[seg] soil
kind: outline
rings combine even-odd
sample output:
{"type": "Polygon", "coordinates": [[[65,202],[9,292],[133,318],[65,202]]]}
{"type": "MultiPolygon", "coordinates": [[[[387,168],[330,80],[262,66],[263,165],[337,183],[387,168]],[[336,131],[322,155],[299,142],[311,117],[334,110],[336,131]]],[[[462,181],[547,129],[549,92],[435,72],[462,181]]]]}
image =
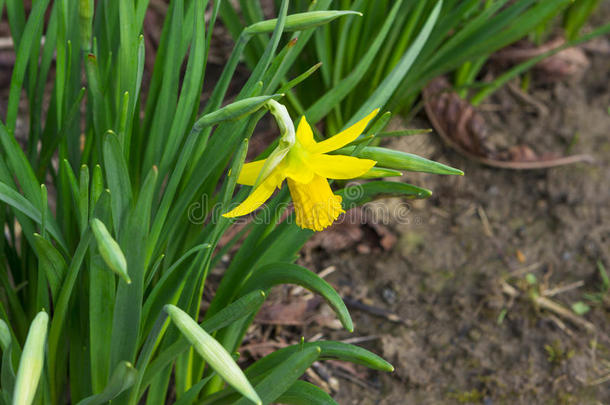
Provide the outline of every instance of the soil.
{"type": "MultiPolygon", "coordinates": [[[[501,142],[531,144],[537,152],[584,153],[594,156],[595,164],[579,164],[539,171],[513,171],[489,168],[467,160],[443,145],[434,134],[403,138],[388,145],[393,148],[425,156],[464,170],[465,177],[447,177],[424,174],[406,174],[401,180],[434,190],[434,195],[427,200],[407,203],[387,199],[365,207],[385,230],[396,236],[396,244],[389,250],[382,245],[373,224],[364,225],[360,238],[350,238],[343,223],[337,234],[354,241],[337,251],[332,237],[321,236],[313,240],[301,261],[317,271],[333,266],[336,270],[326,278],[343,295],[366,305],[366,309],[351,308],[356,336],[369,337],[364,345],[393,363],[396,371],[390,374],[370,372],[364,380],[342,380],[334,397],[340,404],[431,404],[472,403],[495,404],[610,404],[610,293],[586,296],[604,290],[597,262],[610,269],[610,194],[607,180],[610,176],[610,56],[590,55],[591,65],[582,77],[555,83],[532,84],[529,103],[506,89],[493,96],[481,110],[501,142]],[[562,306],[557,310],[550,310],[535,299],[541,295],[562,306]],[[570,306],[577,302],[585,303],[591,309],[583,315],[575,315],[570,306]],[[535,104],[544,105],[549,113],[541,114],[535,104]],[[386,317],[373,314],[385,310],[386,317]]],[[[346,332],[322,330],[325,338],[339,339],[354,338],[346,332]]],[[[307,338],[320,331],[315,325],[300,331],[307,338]]],[[[415,122],[415,127],[430,126],[427,122],[415,122]]]]}

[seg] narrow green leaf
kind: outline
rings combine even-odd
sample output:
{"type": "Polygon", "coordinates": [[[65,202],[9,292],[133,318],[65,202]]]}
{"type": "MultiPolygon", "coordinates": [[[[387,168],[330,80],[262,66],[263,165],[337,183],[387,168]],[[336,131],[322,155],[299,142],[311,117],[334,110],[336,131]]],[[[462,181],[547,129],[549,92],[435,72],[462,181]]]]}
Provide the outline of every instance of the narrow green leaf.
{"type": "Polygon", "coordinates": [[[342,204],[344,209],[348,210],[379,198],[396,197],[414,199],[421,199],[429,197],[433,193],[429,190],[405,183],[386,181],[375,181],[362,184],[352,185],[335,192],[343,198],[342,204]]]}
{"type": "Polygon", "coordinates": [[[200,393],[203,388],[210,380],[210,379],[216,375],[215,372],[209,376],[201,380],[186,391],[182,395],[173,405],[189,405],[195,402],[200,393]]]}
{"type": "Polygon", "coordinates": [[[424,25],[412,44],[396,66],[367,100],[361,105],[359,109],[348,122],[345,127],[351,126],[375,108],[380,108],[384,106],[408,72],[422,49],[426,43],[431,32],[436,23],[443,5],[443,1],[439,0],[430,14],[424,25]]]}
{"type": "Polygon", "coordinates": [[[289,405],[338,405],[329,394],[316,386],[308,382],[300,380],[297,380],[281,395],[275,400],[279,403],[289,405]]]}
{"type": "Polygon", "coordinates": [[[247,398],[256,404],[260,405],[262,402],[258,395],[231,356],[219,343],[196,323],[190,316],[180,309],[172,305],[168,305],[164,308],[174,323],[195,349],[216,373],[220,376],[230,385],[247,398]]]}
{"type": "MultiPolygon", "coordinates": [[[[223,309],[200,324],[200,327],[211,333],[226,327],[239,320],[251,315],[263,302],[265,298],[265,294],[261,291],[254,291],[227,305],[223,309]]],[[[146,370],[141,387],[143,391],[162,370],[166,369],[175,359],[189,348],[186,338],[181,336],[178,340],[162,352],[146,370]]]]}
{"type": "Polygon", "coordinates": [[[142,311],[143,329],[143,335],[146,336],[154,321],[155,315],[161,311],[164,305],[172,301],[181,287],[186,281],[182,272],[180,271],[182,263],[192,255],[202,250],[211,248],[211,244],[205,243],[196,246],[192,248],[184,254],[164,272],[162,277],[155,285],[153,289],[147,297],[142,311]]]}
{"type": "Polygon", "coordinates": [[[137,379],[137,370],[133,367],[131,363],[125,361],[118,364],[113,373],[105,389],[100,393],[84,399],[78,402],[77,405],[100,405],[105,404],[117,397],[120,394],[131,387],[137,379]]]}
{"type": "Polygon", "coordinates": [[[179,146],[183,139],[191,119],[199,104],[201,89],[201,85],[204,76],[207,59],[204,13],[199,9],[202,5],[200,1],[195,1],[194,9],[195,17],[193,20],[193,37],[185,74],[178,102],[169,133],[175,135],[167,138],[165,147],[163,151],[160,166],[161,177],[164,177],[171,161],[175,158],[179,146]]]}
{"type": "Polygon", "coordinates": [[[83,261],[92,238],[90,230],[86,230],[82,236],[72,258],[56,304],[49,332],[49,347],[48,351],[49,367],[49,382],[52,402],[63,388],[56,386],[57,381],[62,377],[59,374],[64,367],[63,363],[57,364],[65,359],[61,358],[62,351],[59,347],[61,337],[64,332],[64,328],[70,300],[83,261]]]}
{"type": "MultiPolygon", "coordinates": [[[[300,378],[311,365],[320,356],[321,350],[319,346],[309,346],[293,354],[281,363],[276,366],[263,380],[256,385],[256,390],[261,393],[261,398],[264,404],[269,404],[275,401],[281,395],[292,386],[297,379],[300,378]]],[[[243,399],[235,403],[237,405],[244,405],[248,403],[243,399]]]]}
{"type": "MultiPolygon", "coordinates": [[[[4,183],[0,181],[0,200],[24,214],[38,224],[42,224],[42,216],[39,210],[31,203],[27,199],[4,183]]],[[[68,250],[61,234],[56,224],[50,217],[47,226],[49,232],[64,250],[67,252],[68,250]]]]}
{"type": "Polygon", "coordinates": [[[34,234],[34,248],[40,262],[42,270],[44,269],[52,293],[53,301],[57,298],[66,274],[67,266],[63,257],[49,241],[38,234],[34,234]]]}
{"type": "Polygon", "coordinates": [[[129,205],[132,199],[132,192],[128,169],[122,153],[122,149],[117,135],[113,131],[108,131],[104,138],[103,151],[106,175],[112,198],[112,213],[115,233],[119,234],[123,214],[129,205]]]}
{"type": "Polygon", "coordinates": [[[396,177],[404,175],[402,172],[392,169],[380,167],[373,167],[367,173],[357,178],[362,179],[368,179],[388,177],[396,177]]]}
{"type": "Polygon", "coordinates": [[[42,371],[45,357],[44,352],[49,318],[47,312],[41,311],[37,315],[32,322],[28,334],[21,357],[16,377],[15,386],[13,394],[13,405],[30,405],[34,399],[42,371]]]}
{"type": "Polygon", "coordinates": [[[6,117],[6,125],[10,133],[14,133],[15,129],[20,97],[24,79],[30,56],[31,56],[33,47],[40,44],[41,26],[43,25],[44,15],[50,0],[39,0],[34,3],[27,20],[21,37],[16,48],[17,54],[11,78],[6,117]]]}
{"type": "Polygon", "coordinates": [[[6,352],[7,351],[12,339],[10,330],[8,326],[4,320],[0,319],[0,346],[4,357],[4,352],[6,352]]]}
{"type": "MultiPolygon", "coordinates": [[[[330,89],[326,94],[318,99],[312,106],[307,109],[305,115],[311,123],[316,123],[321,119],[348,95],[362,79],[372,63],[376,55],[383,44],[385,39],[402,4],[402,0],[395,2],[384,23],[374,41],[348,76],[330,89]]],[[[379,104],[370,109],[371,110],[382,105],[383,104],[379,104]]]]}
{"type": "Polygon", "coordinates": [[[89,217],[89,180],[90,182],[89,171],[87,165],[82,165],[79,176],[78,204],[79,213],[80,219],[80,223],[84,225],[82,225],[81,232],[83,232],[89,217]]]}
{"type": "Polygon", "coordinates": [[[12,134],[10,134],[0,120],[0,141],[5,153],[4,157],[13,174],[17,179],[25,197],[40,211],[40,184],[36,177],[34,172],[25,154],[12,134]]]}
{"type": "Polygon", "coordinates": [[[299,352],[312,347],[317,347],[321,349],[319,360],[332,359],[351,362],[351,363],[363,365],[372,369],[388,372],[394,372],[393,366],[380,357],[369,351],[361,347],[345,343],[333,341],[319,341],[293,345],[278,350],[262,358],[246,369],[246,376],[251,379],[264,375],[268,372],[275,369],[294,353],[299,352]]]}
{"type": "MultiPolygon", "coordinates": [[[[386,148],[380,147],[365,147],[353,155],[357,157],[375,160],[379,166],[391,168],[391,169],[449,175],[464,175],[462,171],[437,162],[432,161],[416,155],[386,148]]],[[[337,154],[352,155],[356,147],[351,147],[345,147],[336,151],[337,154]]]]}
{"type": "Polygon", "coordinates": [[[13,358],[12,360],[13,349],[12,351],[13,342],[9,342],[9,346],[5,349],[3,349],[2,362],[0,378],[0,382],[3,388],[3,393],[7,398],[11,404],[10,400],[13,396],[13,392],[16,378],[13,366],[13,358]]]}
{"type": "Polygon", "coordinates": [[[115,367],[121,360],[135,361],[138,347],[138,341],[141,331],[142,315],[145,275],[147,267],[146,258],[146,242],[148,237],[152,203],[158,172],[156,167],[152,167],[145,178],[135,205],[129,212],[124,229],[120,236],[119,241],[122,251],[126,253],[127,266],[133,283],[127,284],[121,280],[118,285],[115,302],[112,331],[111,367],[115,367]]]}
{"type": "MultiPolygon", "coordinates": [[[[89,256],[89,330],[91,377],[91,385],[94,394],[101,393],[107,384],[110,373],[110,354],[112,326],[112,321],[116,290],[116,278],[114,273],[107,267],[95,246],[91,246],[91,252],[89,256]]],[[[111,214],[109,190],[101,191],[97,199],[95,212],[90,213],[92,217],[98,218],[103,222],[108,222],[111,214]]],[[[95,186],[96,168],[94,167],[92,194],[96,194],[95,189],[100,186],[95,186]]],[[[101,175],[101,168],[97,166],[99,174],[101,175]]]]}

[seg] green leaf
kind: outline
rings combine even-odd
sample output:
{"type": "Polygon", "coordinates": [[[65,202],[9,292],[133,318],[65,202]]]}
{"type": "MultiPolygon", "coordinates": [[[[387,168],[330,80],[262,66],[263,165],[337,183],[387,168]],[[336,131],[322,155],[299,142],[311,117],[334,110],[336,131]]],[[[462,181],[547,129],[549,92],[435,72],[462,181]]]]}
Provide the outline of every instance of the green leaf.
{"type": "Polygon", "coordinates": [[[432,193],[432,191],[405,183],[386,181],[375,181],[362,184],[351,185],[335,193],[343,197],[342,206],[347,210],[359,206],[376,199],[390,197],[397,197],[415,199],[420,199],[429,197],[432,193]]]}
{"type": "MultiPolygon", "coordinates": [[[[256,385],[255,389],[261,393],[261,398],[264,404],[269,404],[275,401],[281,395],[292,386],[297,379],[300,378],[311,365],[320,356],[321,350],[319,346],[309,346],[293,354],[281,363],[276,366],[263,380],[256,385]]],[[[244,405],[248,402],[243,399],[235,403],[238,405],[244,405]]]]}
{"type": "Polygon", "coordinates": [[[27,199],[40,211],[40,185],[26,156],[13,135],[9,133],[4,125],[0,121],[0,141],[5,153],[4,158],[11,170],[13,174],[17,179],[22,190],[27,199]]]}
{"type": "Polygon", "coordinates": [[[146,258],[146,243],[148,236],[153,198],[158,172],[154,165],[149,171],[144,181],[135,205],[129,212],[125,225],[124,230],[119,237],[119,242],[122,251],[126,253],[127,267],[133,282],[129,284],[119,281],[116,295],[112,330],[111,367],[115,367],[121,360],[135,361],[138,347],[138,339],[141,332],[142,315],[145,275],[147,267],[146,258]]]}
{"type": "MultiPolygon", "coordinates": [[[[37,223],[42,225],[42,216],[39,210],[28,200],[16,191],[4,183],[0,181],[0,200],[11,206],[37,223]]],[[[65,251],[68,251],[64,240],[56,224],[51,218],[47,218],[47,222],[46,226],[48,231],[65,251]]]]}
{"type": "Polygon", "coordinates": [[[360,106],[359,110],[355,113],[344,127],[346,128],[352,125],[376,108],[381,108],[387,102],[403,79],[407,74],[427,41],[430,34],[437,21],[443,4],[443,0],[439,0],[436,4],[418,35],[407,51],[402,57],[399,62],[368,99],[360,106]]]}
{"type": "Polygon", "coordinates": [[[20,97],[24,79],[29,59],[32,54],[33,47],[39,44],[41,32],[40,28],[44,21],[44,17],[49,1],[50,0],[39,0],[33,4],[21,37],[16,43],[15,49],[17,53],[11,78],[7,109],[5,122],[8,128],[9,132],[14,133],[16,124],[20,97]]]}
{"type": "Polygon", "coordinates": [[[125,361],[118,364],[113,373],[107,385],[101,393],[88,397],[78,402],[77,405],[100,405],[105,404],[117,397],[117,396],[131,387],[137,379],[137,370],[133,367],[131,363],[125,361]]]}
{"type": "Polygon", "coordinates": [[[322,296],[336,313],[342,324],[349,332],[353,331],[353,324],[349,312],[338,293],[324,280],[314,273],[303,267],[290,263],[273,263],[261,267],[254,272],[240,290],[243,294],[255,290],[267,290],[274,286],[282,284],[295,284],[303,287],[322,296]]]}
{"type": "Polygon", "coordinates": [[[185,392],[181,396],[173,405],[188,405],[192,404],[196,400],[204,386],[210,381],[210,379],[216,375],[215,372],[209,376],[201,380],[190,388],[185,392]]]}
{"type": "MultiPolygon", "coordinates": [[[[216,314],[200,324],[201,328],[205,329],[209,333],[213,333],[238,321],[252,314],[263,302],[265,298],[265,294],[261,291],[255,291],[246,295],[226,306],[216,314]]],[[[142,391],[151,383],[157,374],[171,364],[173,360],[183,353],[189,348],[186,338],[182,336],[178,340],[162,352],[146,370],[141,387],[142,391]]]]}
{"type": "Polygon", "coordinates": [[[123,155],[121,145],[117,135],[113,131],[108,131],[104,137],[103,152],[105,167],[106,177],[112,198],[111,203],[115,232],[119,234],[123,214],[129,206],[132,199],[132,192],[129,174],[127,165],[123,155]]]}
{"type": "Polygon", "coordinates": [[[314,385],[308,382],[300,380],[296,380],[276,401],[279,403],[289,405],[338,405],[331,396],[321,389],[314,385]]]}
{"type": "Polygon", "coordinates": [[[1,329],[2,351],[2,362],[0,376],[0,382],[3,389],[3,393],[9,400],[12,398],[15,381],[15,373],[13,367],[13,342],[10,330],[8,326],[4,320],[0,320],[1,329]]]}
{"type": "Polygon", "coordinates": [[[161,176],[163,178],[170,163],[176,156],[177,151],[193,115],[196,113],[200,98],[201,91],[201,87],[207,63],[207,54],[205,36],[205,28],[204,13],[198,8],[201,6],[199,1],[195,1],[195,18],[193,21],[193,36],[191,44],[191,48],[181,91],[172,125],[169,133],[175,135],[168,138],[161,158],[160,169],[161,176]]]}
{"type": "Polygon", "coordinates": [[[102,257],[111,270],[121,277],[128,285],[132,282],[128,274],[126,259],[118,243],[111,236],[103,222],[96,218],[91,220],[90,225],[97,243],[98,249],[102,257]]]}
{"type": "Polygon", "coordinates": [[[388,177],[396,177],[404,175],[402,172],[392,169],[385,168],[381,167],[372,167],[367,173],[357,178],[362,179],[368,179],[388,177]]]}
{"type": "Polygon", "coordinates": [[[181,332],[193,346],[194,348],[217,374],[223,378],[226,382],[247,398],[256,404],[263,404],[257,393],[252,387],[240,368],[233,359],[226,349],[204,330],[186,313],[180,309],[172,305],[166,305],[165,310],[181,332]]]}
{"type": "Polygon", "coordinates": [[[154,320],[155,315],[161,311],[164,305],[172,301],[179,290],[181,285],[186,282],[182,272],[180,271],[182,263],[192,255],[202,250],[211,248],[211,244],[203,243],[192,248],[185,253],[163,273],[162,277],[155,285],[145,301],[142,313],[143,327],[144,336],[146,336],[154,320]]]}
{"type": "Polygon", "coordinates": [[[417,155],[381,147],[364,147],[357,151],[355,146],[345,147],[334,152],[337,154],[352,155],[361,158],[375,160],[379,166],[385,167],[397,170],[401,170],[417,172],[422,172],[447,175],[464,175],[462,171],[437,162],[426,159],[417,155]]]}
{"type": "Polygon", "coordinates": [[[402,0],[395,2],[378,34],[373,42],[349,75],[334,86],[325,94],[321,97],[310,107],[306,110],[305,115],[311,123],[316,123],[325,116],[351,92],[362,79],[372,63],[376,55],[383,44],[388,33],[401,6],[402,0]]]}
{"type": "Polygon", "coordinates": [[[32,323],[29,330],[21,357],[16,377],[13,395],[13,405],[29,405],[33,402],[42,372],[45,358],[44,354],[48,323],[49,318],[46,312],[42,311],[37,314],[32,323]]]}
{"type": "Polygon", "coordinates": [[[34,233],[34,248],[43,269],[45,270],[47,280],[48,280],[54,302],[57,297],[64,280],[67,268],[64,258],[49,241],[38,234],[34,233]]]}
{"type": "Polygon", "coordinates": [[[3,353],[7,351],[11,342],[12,338],[10,330],[8,326],[4,320],[0,319],[0,347],[3,353]]]}
{"type": "Polygon", "coordinates": [[[56,398],[58,394],[58,390],[61,391],[61,387],[56,386],[56,382],[60,376],[61,370],[66,368],[63,363],[58,364],[58,360],[62,362],[63,358],[57,359],[60,352],[59,345],[64,328],[70,300],[83,261],[92,237],[91,232],[87,229],[81,238],[71,261],[55,307],[49,331],[48,355],[49,361],[49,380],[51,395],[51,399],[56,398]]]}
{"type": "Polygon", "coordinates": [[[363,365],[369,368],[381,371],[390,372],[394,371],[393,366],[382,358],[367,350],[358,346],[340,342],[332,341],[318,341],[293,345],[278,350],[257,361],[252,365],[246,369],[246,376],[251,379],[264,375],[268,372],[275,369],[294,353],[302,351],[312,347],[317,347],[321,349],[319,360],[332,359],[346,361],[357,364],[363,365]]]}

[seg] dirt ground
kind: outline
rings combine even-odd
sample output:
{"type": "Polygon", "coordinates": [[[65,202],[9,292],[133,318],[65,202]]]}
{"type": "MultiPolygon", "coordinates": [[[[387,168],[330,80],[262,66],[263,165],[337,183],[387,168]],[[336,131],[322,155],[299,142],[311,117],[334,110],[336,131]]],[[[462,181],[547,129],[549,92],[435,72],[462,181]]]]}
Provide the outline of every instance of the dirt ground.
{"type": "MultiPolygon", "coordinates": [[[[340,340],[363,336],[364,346],[386,357],[397,369],[391,374],[368,372],[364,378],[339,379],[340,388],[334,397],[340,404],[437,404],[441,403],[524,404],[610,404],[610,293],[588,296],[604,289],[597,262],[610,269],[610,193],[607,180],[610,176],[610,56],[591,55],[592,64],[582,77],[554,84],[534,84],[530,92],[534,101],[526,102],[507,91],[498,92],[482,109],[495,134],[510,142],[528,142],[537,152],[586,153],[594,156],[595,164],[580,164],[538,171],[511,171],[485,167],[468,160],[444,146],[435,134],[403,138],[390,144],[394,148],[431,158],[464,170],[465,177],[447,177],[423,174],[406,174],[403,180],[435,191],[429,200],[404,203],[392,199],[366,206],[383,226],[365,225],[353,240],[343,243],[353,229],[341,228],[334,235],[346,246],[337,248],[333,236],[319,236],[307,248],[301,261],[314,270],[335,269],[326,279],[352,301],[355,334],[322,330],[323,336],[340,340]],[[579,301],[591,307],[587,314],[575,315],[570,306],[579,301]],[[530,104],[547,106],[548,114],[543,114],[530,104]]],[[[299,329],[307,339],[321,330],[314,325],[299,329]]],[[[430,126],[427,122],[417,122],[415,127],[430,126]]]]}

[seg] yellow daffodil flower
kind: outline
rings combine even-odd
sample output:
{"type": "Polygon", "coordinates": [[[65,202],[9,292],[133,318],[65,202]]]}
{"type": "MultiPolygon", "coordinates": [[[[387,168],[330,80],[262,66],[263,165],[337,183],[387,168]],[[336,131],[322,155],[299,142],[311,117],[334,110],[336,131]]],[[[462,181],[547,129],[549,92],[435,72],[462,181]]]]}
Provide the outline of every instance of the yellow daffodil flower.
{"type": "MultiPolygon", "coordinates": [[[[238,184],[255,186],[253,191],[240,205],[222,216],[229,217],[236,217],[248,214],[262,205],[282,183],[286,179],[294,205],[297,225],[304,228],[320,231],[331,225],[344,211],[341,205],[342,197],[333,194],[327,179],[349,179],[359,177],[366,173],[375,165],[377,161],[342,155],[330,155],[326,153],[339,149],[353,141],[363,132],[369,122],[380,110],[376,109],[362,120],[336,135],[320,142],[315,142],[311,128],[303,116],[300,121],[295,136],[291,121],[286,128],[282,128],[281,121],[285,124],[287,120],[277,120],[284,135],[280,141],[280,146],[266,159],[245,164],[238,177],[238,184]]],[[[280,104],[284,117],[288,114],[280,104]]]]}

